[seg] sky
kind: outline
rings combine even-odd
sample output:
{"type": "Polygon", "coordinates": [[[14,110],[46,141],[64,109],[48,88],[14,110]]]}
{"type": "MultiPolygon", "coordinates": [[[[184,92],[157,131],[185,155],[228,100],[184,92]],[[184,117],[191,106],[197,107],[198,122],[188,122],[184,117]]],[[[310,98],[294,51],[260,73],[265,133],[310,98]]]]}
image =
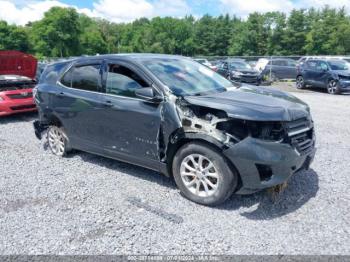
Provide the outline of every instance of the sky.
{"type": "Polygon", "coordinates": [[[250,13],[255,12],[282,11],[287,13],[294,8],[299,8],[322,7],[327,4],[333,7],[345,7],[350,13],[350,0],[335,0],[331,1],[327,0],[26,0],[0,0],[0,20],[4,20],[12,24],[24,25],[30,21],[40,20],[45,12],[54,6],[69,7],[75,8],[78,12],[83,13],[91,17],[97,17],[104,18],[113,22],[130,22],[138,18],[143,17],[151,18],[157,16],[164,16],[183,17],[190,14],[197,17],[207,14],[215,16],[226,13],[244,18],[250,13]]]}

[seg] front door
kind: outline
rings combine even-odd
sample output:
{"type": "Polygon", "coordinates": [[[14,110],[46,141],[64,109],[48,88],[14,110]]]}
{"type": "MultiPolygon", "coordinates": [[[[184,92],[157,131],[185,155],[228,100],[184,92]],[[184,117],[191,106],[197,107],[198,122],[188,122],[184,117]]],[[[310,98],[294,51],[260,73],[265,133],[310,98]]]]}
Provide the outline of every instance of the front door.
{"type": "Polygon", "coordinates": [[[146,160],[145,159],[159,161],[158,145],[161,117],[161,107],[159,103],[152,102],[136,97],[135,92],[136,89],[153,86],[151,81],[137,68],[125,62],[115,61],[109,61],[106,65],[104,80],[105,92],[102,96],[102,101],[105,106],[100,115],[103,120],[103,125],[100,126],[101,130],[103,146],[107,152],[115,154],[118,157],[129,157],[146,160]]]}

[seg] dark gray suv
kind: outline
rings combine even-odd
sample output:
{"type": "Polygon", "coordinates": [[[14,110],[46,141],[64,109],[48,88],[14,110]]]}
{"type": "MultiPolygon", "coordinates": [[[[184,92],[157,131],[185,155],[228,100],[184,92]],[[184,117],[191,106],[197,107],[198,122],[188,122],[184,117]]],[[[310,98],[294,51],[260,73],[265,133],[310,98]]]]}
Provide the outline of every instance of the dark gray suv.
{"type": "Polygon", "coordinates": [[[307,105],[289,94],[269,89],[246,86],[233,86],[233,83],[204,66],[189,59],[179,56],[135,54],[127,55],[109,55],[81,58],[70,61],[48,65],[42,75],[35,92],[35,100],[38,106],[39,118],[34,124],[36,136],[41,139],[42,133],[46,130],[48,145],[55,155],[64,156],[72,149],[77,149],[135,164],[158,171],[168,176],[173,176],[183,195],[194,202],[206,205],[215,205],[224,201],[233,193],[246,194],[285,183],[291,175],[301,170],[307,169],[314,158],[315,150],[314,126],[307,105]]]}
{"type": "Polygon", "coordinates": [[[329,94],[338,94],[344,92],[350,92],[350,65],[347,61],[338,59],[308,59],[298,67],[298,71],[296,79],[296,87],[301,90],[307,86],[325,88],[329,94]]]}

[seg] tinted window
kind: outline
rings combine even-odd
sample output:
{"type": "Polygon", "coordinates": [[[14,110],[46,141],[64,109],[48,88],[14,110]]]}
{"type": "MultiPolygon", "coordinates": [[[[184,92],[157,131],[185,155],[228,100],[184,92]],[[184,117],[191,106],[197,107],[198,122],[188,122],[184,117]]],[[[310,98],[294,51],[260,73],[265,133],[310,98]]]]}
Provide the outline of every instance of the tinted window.
{"type": "Polygon", "coordinates": [[[323,61],[319,61],[317,65],[317,70],[320,71],[328,70],[328,65],[327,63],[323,61]]]}
{"type": "Polygon", "coordinates": [[[135,90],[141,88],[149,86],[141,77],[128,68],[117,64],[109,65],[109,71],[107,75],[106,89],[106,93],[111,94],[130,97],[135,97],[135,90]]]}
{"type": "Polygon", "coordinates": [[[283,60],[275,60],[271,63],[274,65],[279,66],[287,66],[287,61],[283,60]]]}
{"type": "Polygon", "coordinates": [[[61,73],[62,69],[64,69],[65,68],[67,64],[65,63],[57,63],[59,64],[48,65],[41,75],[40,80],[41,83],[54,84],[57,82],[58,78],[61,73]]]}
{"type": "Polygon", "coordinates": [[[70,87],[77,89],[91,91],[99,91],[101,84],[100,65],[88,65],[86,66],[82,66],[73,68],[72,73],[71,80],[72,78],[72,86],[70,87]]]}
{"type": "Polygon", "coordinates": [[[317,66],[317,61],[311,60],[310,60],[306,62],[306,65],[307,69],[316,70],[317,66]]]}
{"type": "Polygon", "coordinates": [[[289,60],[287,62],[288,66],[293,67],[295,67],[297,63],[295,62],[297,61],[289,60]]]}
{"type": "Polygon", "coordinates": [[[65,86],[70,87],[72,86],[72,71],[74,70],[70,69],[69,71],[65,73],[60,82],[65,86]]]}

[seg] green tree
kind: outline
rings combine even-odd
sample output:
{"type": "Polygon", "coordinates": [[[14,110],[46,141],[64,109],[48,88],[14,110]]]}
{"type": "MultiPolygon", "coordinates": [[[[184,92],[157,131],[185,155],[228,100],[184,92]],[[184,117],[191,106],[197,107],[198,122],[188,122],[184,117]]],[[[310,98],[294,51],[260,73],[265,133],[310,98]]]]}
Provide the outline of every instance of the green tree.
{"type": "Polygon", "coordinates": [[[28,38],[28,34],[26,28],[20,27],[21,26],[18,27],[14,25],[9,25],[4,21],[0,21],[0,50],[17,50],[25,52],[29,52],[30,46],[28,38]]]}
{"type": "Polygon", "coordinates": [[[31,33],[30,35],[32,44],[36,53],[40,55],[55,57],[59,56],[63,57],[67,56],[78,55],[80,50],[79,45],[80,28],[79,23],[79,16],[75,9],[69,8],[54,7],[45,13],[43,19],[32,24],[31,33]]]}

